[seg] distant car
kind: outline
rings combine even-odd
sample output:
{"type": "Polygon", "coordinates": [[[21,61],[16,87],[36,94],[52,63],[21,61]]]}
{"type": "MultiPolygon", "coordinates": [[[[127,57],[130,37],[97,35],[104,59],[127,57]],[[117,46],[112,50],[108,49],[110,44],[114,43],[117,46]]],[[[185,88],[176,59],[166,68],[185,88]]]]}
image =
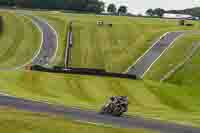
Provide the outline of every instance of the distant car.
{"type": "Polygon", "coordinates": [[[102,20],[98,20],[100,21],[97,21],[97,25],[104,25],[104,22],[102,20]]]}

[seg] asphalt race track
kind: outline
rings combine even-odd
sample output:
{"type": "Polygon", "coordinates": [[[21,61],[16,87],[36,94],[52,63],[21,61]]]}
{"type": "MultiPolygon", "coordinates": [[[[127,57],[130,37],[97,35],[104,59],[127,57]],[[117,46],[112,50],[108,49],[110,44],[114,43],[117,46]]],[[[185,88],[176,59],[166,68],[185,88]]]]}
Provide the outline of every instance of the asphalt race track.
{"type": "Polygon", "coordinates": [[[149,70],[152,65],[162,54],[176,39],[185,33],[186,32],[169,32],[153,45],[139,60],[131,67],[129,69],[127,73],[131,75],[136,75],[138,77],[142,78],[147,71],[149,70]]]}
{"type": "Polygon", "coordinates": [[[0,106],[3,106],[15,108],[20,110],[24,110],[33,112],[42,113],[47,113],[55,115],[64,115],[71,119],[76,120],[95,123],[112,125],[117,127],[128,128],[144,128],[161,132],[162,133],[200,133],[200,128],[198,128],[176,124],[174,124],[162,121],[154,120],[144,120],[143,118],[137,117],[130,117],[126,116],[122,117],[114,117],[103,115],[98,114],[97,112],[91,111],[82,110],[73,108],[69,108],[62,106],[55,105],[39,102],[32,101],[19,98],[17,98],[9,96],[0,95],[0,106]]]}
{"type": "Polygon", "coordinates": [[[42,49],[41,47],[40,52],[38,56],[33,60],[32,64],[35,65],[44,65],[49,64],[54,56],[55,56],[57,47],[58,47],[57,40],[58,39],[56,33],[48,23],[41,19],[37,17],[32,16],[32,20],[36,23],[37,23],[41,30],[43,35],[43,40],[42,49]]]}

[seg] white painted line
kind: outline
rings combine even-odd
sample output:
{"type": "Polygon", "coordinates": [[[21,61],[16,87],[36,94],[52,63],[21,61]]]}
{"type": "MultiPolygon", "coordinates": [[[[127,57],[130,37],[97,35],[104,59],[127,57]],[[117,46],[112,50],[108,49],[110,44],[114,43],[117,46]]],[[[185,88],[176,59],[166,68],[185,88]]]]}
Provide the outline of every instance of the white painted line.
{"type": "Polygon", "coordinates": [[[194,55],[199,49],[200,46],[198,42],[198,44],[194,43],[193,42],[192,49],[190,51],[189,55],[187,55],[184,59],[184,60],[177,64],[164,75],[160,80],[160,82],[166,81],[168,79],[178,71],[179,71],[181,67],[185,67],[183,66],[185,65],[191,60],[194,55]]]}
{"type": "MultiPolygon", "coordinates": [[[[39,49],[32,59],[24,64],[20,66],[14,68],[6,69],[0,69],[1,70],[17,70],[22,68],[28,65],[29,64],[31,64],[34,59],[37,58],[37,57],[39,54],[42,48],[43,44],[43,34],[42,30],[39,25],[32,20],[31,21],[37,28],[41,34],[41,38],[40,47],[39,49]]],[[[30,18],[24,15],[20,14],[22,16],[27,17],[30,21],[30,18]]]]}
{"type": "Polygon", "coordinates": [[[51,29],[51,31],[52,29],[56,37],[56,50],[53,57],[50,59],[50,62],[53,62],[55,59],[57,55],[59,45],[58,38],[58,34],[56,30],[44,19],[37,16],[33,16],[41,20],[48,25],[51,29]]]}
{"type": "Polygon", "coordinates": [[[101,123],[90,122],[81,120],[75,120],[75,122],[88,124],[91,125],[93,125],[103,127],[108,127],[112,128],[114,126],[110,125],[109,125],[101,123]]]}
{"type": "Polygon", "coordinates": [[[14,97],[6,93],[2,92],[0,92],[0,95],[5,96],[14,97]]]}
{"type": "Polygon", "coordinates": [[[167,32],[165,33],[154,43],[153,44],[146,52],[145,50],[145,53],[141,56],[130,66],[129,67],[124,73],[130,72],[129,71],[136,63],[137,65],[137,61],[138,63],[142,57],[143,58],[154,46],[155,45],[164,37],[169,33],[173,33],[171,32],[167,32]]]}
{"type": "MultiPolygon", "coordinates": [[[[164,33],[157,41],[152,44],[154,45],[150,45],[152,46],[146,51],[145,52],[142,56],[141,56],[130,66],[129,67],[124,73],[127,73],[136,63],[137,65],[137,61],[138,63],[142,57],[143,58],[154,46],[155,45],[164,37],[168,34],[170,33],[179,32],[187,32],[185,31],[190,32],[194,32],[190,30],[181,30],[179,31],[173,31],[164,33]]],[[[197,32],[196,30],[195,32],[197,32]]]]}
{"type": "Polygon", "coordinates": [[[154,61],[144,73],[141,77],[142,79],[144,76],[150,69],[157,60],[170,48],[173,43],[174,45],[175,41],[176,41],[185,35],[184,31],[183,33],[173,40],[170,44],[171,45],[167,45],[169,46],[159,55],[159,57],[155,60],[154,61]]]}
{"type": "MultiPolygon", "coordinates": [[[[34,54],[33,58],[24,64],[16,67],[15,68],[5,69],[0,69],[0,71],[5,70],[17,70],[22,68],[32,63],[37,57],[40,53],[41,52],[44,40],[43,32],[41,28],[38,23],[37,23],[33,20],[29,17],[27,16],[30,14],[25,15],[23,15],[27,13],[18,13],[18,15],[28,18],[29,20],[31,19],[31,21],[37,28],[41,34],[41,38],[40,47],[36,54],[34,54]]],[[[54,59],[55,60],[57,54],[58,48],[58,35],[55,29],[49,24],[44,20],[39,18],[40,17],[34,16],[35,17],[36,17],[41,20],[45,23],[48,24],[49,27],[53,30],[56,37],[56,50],[53,57],[52,56],[51,61],[52,63],[54,59]]]]}
{"type": "MultiPolygon", "coordinates": [[[[39,50],[37,52],[32,59],[23,65],[23,67],[24,67],[29,64],[33,62],[33,60],[35,60],[40,53],[43,45],[44,39],[43,32],[41,28],[36,22],[32,20],[32,23],[37,27],[41,34],[41,41],[39,50]]],[[[24,16],[26,17],[30,19],[28,16],[24,16]]],[[[22,68],[22,67],[21,66],[21,68],[22,68]]]]}
{"type": "Polygon", "coordinates": [[[46,23],[50,26],[48,27],[52,27],[51,28],[54,32],[54,33],[56,36],[56,50],[53,57],[51,58],[50,62],[53,62],[56,58],[58,51],[59,45],[59,43],[58,40],[59,42],[58,38],[58,34],[56,30],[48,23],[46,23]]]}

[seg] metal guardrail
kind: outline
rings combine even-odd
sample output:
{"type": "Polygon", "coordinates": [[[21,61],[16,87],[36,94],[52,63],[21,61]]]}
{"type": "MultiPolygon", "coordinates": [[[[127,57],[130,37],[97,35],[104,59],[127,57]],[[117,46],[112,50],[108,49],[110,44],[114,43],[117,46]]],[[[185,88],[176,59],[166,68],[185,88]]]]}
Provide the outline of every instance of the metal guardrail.
{"type": "Polygon", "coordinates": [[[68,68],[69,66],[69,64],[71,56],[71,49],[73,46],[73,37],[72,26],[72,22],[69,23],[67,38],[67,42],[65,50],[65,57],[64,64],[65,68],[68,68]]]}

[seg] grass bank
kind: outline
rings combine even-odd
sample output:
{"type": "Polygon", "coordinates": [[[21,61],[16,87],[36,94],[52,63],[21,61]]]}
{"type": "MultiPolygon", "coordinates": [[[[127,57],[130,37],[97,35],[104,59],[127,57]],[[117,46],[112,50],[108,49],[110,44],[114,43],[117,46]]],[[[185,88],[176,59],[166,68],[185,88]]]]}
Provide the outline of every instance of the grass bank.
{"type": "Polygon", "coordinates": [[[0,69],[6,69],[13,68],[26,64],[27,62],[31,63],[30,61],[37,52],[40,47],[41,43],[41,34],[37,27],[32,23],[31,19],[23,16],[18,15],[13,12],[1,12],[0,15],[3,16],[3,31],[0,37],[0,69]]]}
{"type": "MultiPolygon", "coordinates": [[[[200,33],[191,33],[187,34],[178,40],[161,56],[158,61],[154,64],[146,75],[145,78],[154,80],[158,80],[158,81],[171,70],[183,61],[190,53],[195,45],[199,45],[200,37],[199,38],[200,33]]],[[[176,80],[176,78],[177,78],[177,82],[179,81],[183,83],[185,78],[189,80],[190,79],[191,84],[195,78],[197,80],[199,74],[196,73],[198,73],[197,69],[197,65],[199,64],[197,59],[200,52],[200,50],[192,59],[194,60],[189,62],[189,64],[194,64],[192,65],[187,65],[183,68],[180,70],[182,74],[176,77],[177,73],[178,72],[176,72],[169,77],[170,81],[176,80]],[[187,71],[186,69],[192,69],[187,71]],[[171,80],[171,77],[173,77],[173,80],[171,80]],[[195,77],[194,74],[197,74],[195,77]]]]}
{"type": "Polygon", "coordinates": [[[74,22],[73,23],[73,29],[74,37],[73,35],[74,45],[72,51],[72,55],[71,66],[78,67],[84,67],[106,69],[107,71],[118,72],[123,72],[141,56],[160,36],[166,32],[170,31],[185,30],[196,30],[200,27],[199,23],[190,21],[195,25],[191,27],[178,26],[178,20],[172,20],[152,18],[123,17],[111,16],[102,16],[87,14],[74,14],[70,13],[50,12],[37,12],[35,14],[45,18],[52,24],[60,35],[59,51],[59,55],[57,60],[57,64],[62,65],[64,58],[64,50],[66,43],[66,38],[67,26],[70,21],[74,22]],[[104,21],[105,25],[103,26],[99,26],[96,24],[98,20],[104,21]],[[111,23],[114,25],[111,27],[107,26],[111,23]]]}
{"type": "Polygon", "coordinates": [[[138,81],[122,79],[104,78],[95,77],[89,76],[67,75],[61,74],[55,74],[32,72],[0,72],[1,76],[0,83],[1,88],[0,91],[19,97],[23,97],[25,98],[46,101],[53,103],[84,108],[88,109],[99,110],[100,108],[110,96],[120,95],[124,95],[129,97],[130,103],[129,114],[134,115],[138,115],[147,118],[151,118],[167,120],[185,124],[189,124],[193,125],[200,126],[200,114],[199,99],[200,91],[189,87],[180,87],[175,85],[165,84],[158,83],[150,81],[138,81]]]}
{"type": "Polygon", "coordinates": [[[199,82],[200,76],[199,68],[200,66],[200,60],[199,62],[200,56],[200,50],[198,50],[198,52],[192,57],[190,61],[186,64],[178,71],[167,80],[168,82],[183,86],[186,86],[198,89],[200,84],[199,82]]]}

